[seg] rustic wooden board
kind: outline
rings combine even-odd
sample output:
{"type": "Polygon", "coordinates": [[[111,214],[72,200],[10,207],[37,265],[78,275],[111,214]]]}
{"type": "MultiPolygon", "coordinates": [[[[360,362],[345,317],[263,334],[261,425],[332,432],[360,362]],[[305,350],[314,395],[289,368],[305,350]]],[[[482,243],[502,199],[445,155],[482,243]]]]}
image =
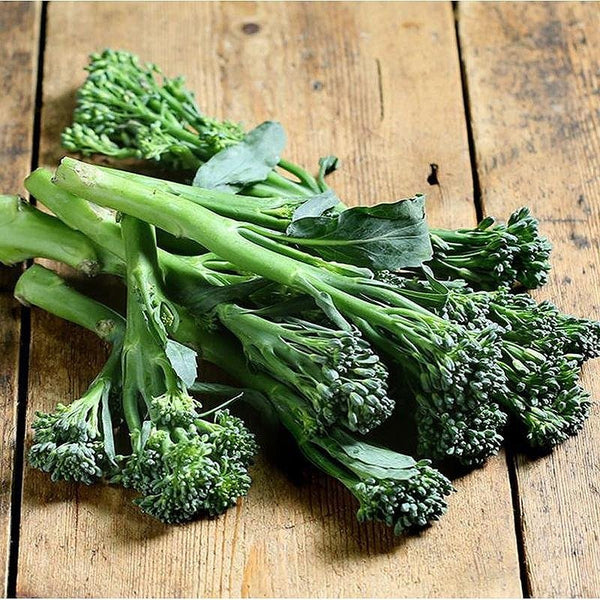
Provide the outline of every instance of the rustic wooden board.
{"type": "MultiPolygon", "coordinates": [[[[28,173],[31,161],[34,114],[40,8],[39,3],[17,2],[0,2],[0,165],[0,193],[14,194],[23,192],[22,180],[28,173]]],[[[0,597],[5,597],[7,590],[7,585],[13,467],[16,436],[17,390],[19,371],[19,350],[21,311],[12,294],[12,288],[20,271],[19,267],[10,268],[0,267],[0,536],[0,597]]]]}
{"type": "MultiPolygon", "coordinates": [[[[315,165],[319,156],[335,150],[343,160],[343,171],[331,180],[347,201],[373,202],[426,190],[432,222],[447,226],[474,222],[471,175],[453,17],[450,4],[322,3],[58,3],[49,5],[41,152],[42,162],[53,165],[62,154],[57,137],[69,120],[74,89],[82,82],[87,53],[104,47],[127,48],[162,65],[169,74],[185,73],[207,113],[243,120],[250,126],[270,117],[282,120],[290,136],[289,156],[304,164],[315,165]],[[440,186],[427,184],[431,163],[437,163],[440,186]]],[[[297,483],[262,458],[253,471],[255,484],[248,498],[220,519],[167,528],[143,516],[130,504],[131,496],[115,488],[51,484],[44,476],[27,469],[25,477],[18,594],[30,596],[519,596],[521,591],[509,484],[503,455],[484,468],[460,480],[447,518],[420,536],[396,539],[381,526],[358,526],[354,516],[355,506],[348,494],[328,479],[315,475],[310,482],[297,483]]],[[[104,354],[91,336],[34,311],[32,323],[30,410],[50,409],[56,401],[79,393],[95,373],[104,354]]]]}
{"type": "MultiPolygon", "coordinates": [[[[600,319],[600,287],[598,231],[600,224],[600,11],[597,3],[508,3],[504,4],[466,3],[460,6],[460,39],[464,54],[480,183],[485,213],[503,215],[522,205],[530,205],[541,221],[541,228],[554,244],[553,271],[549,285],[535,297],[552,299],[565,311],[600,319]]],[[[595,404],[592,417],[584,432],[548,457],[536,461],[519,455],[516,465],[528,583],[532,596],[598,596],[600,592],[600,546],[598,542],[600,515],[600,416],[595,404]]],[[[582,381],[596,399],[600,392],[600,371],[597,362],[585,366],[582,381]]]]}

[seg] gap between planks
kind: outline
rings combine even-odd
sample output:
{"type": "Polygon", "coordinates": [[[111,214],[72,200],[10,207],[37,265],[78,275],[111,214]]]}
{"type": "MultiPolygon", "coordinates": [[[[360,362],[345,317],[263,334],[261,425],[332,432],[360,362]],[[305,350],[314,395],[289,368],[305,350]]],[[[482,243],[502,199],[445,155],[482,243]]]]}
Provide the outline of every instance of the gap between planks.
{"type": "MultiPolygon", "coordinates": [[[[460,22],[459,2],[455,0],[452,3],[455,22],[455,31],[461,78],[461,82],[470,159],[473,188],[473,199],[478,222],[484,218],[485,212],[477,162],[476,145],[473,130],[471,102],[469,91],[468,76],[463,54],[463,49],[460,32],[460,22]]],[[[505,447],[506,466],[508,473],[510,490],[514,516],[514,530],[517,549],[521,590],[523,598],[530,598],[530,584],[526,560],[525,545],[522,527],[522,517],[519,498],[519,488],[514,451],[509,447],[505,447]]]]}
{"type": "MultiPolygon", "coordinates": [[[[7,581],[7,598],[16,598],[19,550],[25,445],[29,368],[29,354],[31,338],[31,309],[25,306],[21,306],[21,318],[19,348],[17,406],[15,444],[13,467],[13,475],[11,484],[10,535],[8,552],[7,581]]],[[[35,90],[30,169],[32,171],[39,166],[39,154],[41,123],[42,95],[44,56],[46,37],[46,21],[48,0],[44,0],[41,4],[41,9],[38,32],[37,65],[35,76],[35,90]]],[[[28,268],[33,261],[28,261],[23,266],[28,268]]]]}

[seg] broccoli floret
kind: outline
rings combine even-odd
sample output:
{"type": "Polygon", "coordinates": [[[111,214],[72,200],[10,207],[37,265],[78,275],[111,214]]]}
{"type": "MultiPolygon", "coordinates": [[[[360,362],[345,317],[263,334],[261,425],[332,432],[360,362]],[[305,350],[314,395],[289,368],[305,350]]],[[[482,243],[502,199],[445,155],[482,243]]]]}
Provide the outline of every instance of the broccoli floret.
{"type": "Polygon", "coordinates": [[[576,317],[562,313],[559,313],[556,317],[555,327],[554,332],[564,340],[565,347],[565,351],[569,353],[579,355],[583,361],[600,357],[600,322],[589,319],[576,317]]]}
{"type": "Polygon", "coordinates": [[[589,396],[578,384],[580,355],[570,353],[580,347],[579,337],[560,325],[578,320],[561,313],[549,302],[536,303],[534,299],[523,294],[515,295],[505,288],[494,292],[476,292],[461,290],[448,290],[446,303],[437,310],[446,318],[481,329],[495,322],[502,338],[499,362],[507,381],[496,396],[500,404],[521,427],[530,445],[541,447],[553,447],[579,431],[589,414],[590,407],[589,396]]]}
{"type": "Polygon", "coordinates": [[[477,466],[498,452],[503,440],[501,432],[506,422],[506,415],[500,408],[498,402],[506,383],[506,378],[498,363],[499,352],[497,328],[490,327],[480,332],[460,332],[452,339],[446,331],[446,339],[440,338],[438,348],[445,358],[434,371],[432,366],[430,383],[421,376],[421,387],[415,389],[417,402],[416,421],[419,434],[419,455],[439,459],[450,457],[467,466],[477,466]]]}
{"type": "Polygon", "coordinates": [[[143,511],[166,523],[182,523],[195,518],[202,514],[217,515],[234,505],[239,497],[247,494],[251,483],[247,468],[256,453],[256,446],[253,437],[239,420],[222,411],[217,413],[214,424],[197,418],[187,427],[157,427],[148,420],[133,436],[133,452],[126,462],[119,480],[126,487],[131,487],[143,495],[135,502],[143,511]]]}
{"type": "Polygon", "coordinates": [[[113,439],[112,422],[110,416],[110,395],[120,385],[119,352],[114,349],[105,366],[81,398],[68,405],[58,404],[54,413],[37,412],[32,427],[35,432],[32,446],[28,455],[31,466],[50,474],[53,481],[60,480],[74,481],[90,485],[112,472],[116,466],[113,439]]]}
{"type": "Polygon", "coordinates": [[[220,305],[217,312],[222,323],[238,337],[251,364],[265,371],[294,389],[309,401],[322,428],[337,423],[346,425],[350,430],[366,433],[388,418],[393,410],[394,404],[387,393],[387,368],[354,326],[346,330],[335,329],[297,318],[288,317],[280,322],[275,322],[262,317],[256,311],[247,310],[235,305],[220,305]]]}
{"type": "Polygon", "coordinates": [[[501,432],[506,422],[506,415],[497,404],[502,394],[507,379],[497,361],[500,355],[499,328],[494,324],[488,324],[485,329],[472,330],[439,317],[418,306],[418,310],[404,311],[380,308],[380,312],[388,311],[393,325],[386,325],[386,330],[376,330],[372,323],[362,325],[368,337],[389,354],[405,372],[407,382],[415,394],[417,405],[415,415],[418,432],[419,454],[437,460],[452,458],[466,466],[480,465],[488,458],[497,453],[503,440],[501,432]]]}
{"type": "Polygon", "coordinates": [[[502,364],[509,381],[510,394],[506,396],[505,405],[515,420],[524,427],[528,441],[532,446],[551,447],[561,443],[579,431],[589,414],[590,407],[589,394],[578,385],[579,368],[577,361],[561,354],[545,355],[531,348],[524,348],[505,340],[502,364]]]}
{"type": "MultiPolygon", "coordinates": [[[[359,521],[380,521],[393,528],[396,534],[411,530],[421,529],[442,516],[447,508],[446,497],[454,490],[449,480],[437,470],[431,467],[428,460],[417,461],[413,458],[367,442],[338,427],[331,428],[327,436],[307,435],[307,423],[316,418],[311,408],[285,386],[274,386],[269,389],[269,398],[276,408],[282,422],[295,438],[304,454],[314,465],[346,486],[359,502],[357,517],[359,521]]],[[[244,374],[237,368],[236,375],[244,378],[244,374]]]]}
{"type": "Polygon", "coordinates": [[[544,301],[538,304],[533,298],[525,294],[512,294],[506,289],[501,289],[490,294],[488,298],[490,317],[507,329],[506,338],[524,345],[532,345],[538,349],[551,354],[560,346],[565,354],[580,355],[579,363],[600,356],[600,322],[576,317],[563,313],[550,301],[544,301]]]}
{"type": "Polygon", "coordinates": [[[226,121],[219,121],[202,115],[192,94],[185,87],[183,78],[170,79],[164,76],[155,64],[142,65],[136,56],[127,52],[108,49],[99,54],[92,54],[87,69],[89,74],[83,86],[79,89],[73,125],[63,132],[62,141],[66,148],[86,155],[100,153],[122,159],[131,157],[163,161],[174,167],[195,168],[220,150],[241,140],[245,134],[239,125],[226,121]]]}
{"type": "Polygon", "coordinates": [[[548,261],[551,249],[548,240],[539,234],[538,222],[530,213],[528,208],[524,207],[512,213],[506,224],[499,224],[491,217],[484,218],[475,229],[462,229],[454,230],[430,229],[431,238],[434,254],[429,266],[439,278],[458,277],[481,289],[495,289],[501,286],[512,286],[519,284],[530,289],[537,288],[546,282],[550,267],[548,261]]]}
{"type": "Polygon", "coordinates": [[[124,486],[133,488],[143,496],[136,501],[142,510],[163,521],[171,523],[188,521],[202,514],[218,515],[248,492],[250,481],[248,469],[256,450],[252,434],[245,428],[242,422],[225,411],[217,412],[213,422],[204,419],[169,359],[166,349],[169,329],[177,329],[179,320],[176,307],[168,302],[161,290],[162,285],[156,252],[154,233],[150,226],[130,217],[122,217],[122,230],[125,243],[128,287],[127,321],[123,351],[123,411],[131,434],[132,450],[118,479],[124,486]]]}
{"type": "Polygon", "coordinates": [[[398,535],[405,531],[421,529],[442,517],[447,509],[446,497],[454,490],[449,480],[437,470],[431,467],[429,460],[421,460],[414,463],[412,476],[406,479],[376,479],[368,476],[351,484],[351,490],[359,501],[360,507],[356,515],[360,522],[372,520],[381,521],[394,528],[394,533],[398,535]]]}

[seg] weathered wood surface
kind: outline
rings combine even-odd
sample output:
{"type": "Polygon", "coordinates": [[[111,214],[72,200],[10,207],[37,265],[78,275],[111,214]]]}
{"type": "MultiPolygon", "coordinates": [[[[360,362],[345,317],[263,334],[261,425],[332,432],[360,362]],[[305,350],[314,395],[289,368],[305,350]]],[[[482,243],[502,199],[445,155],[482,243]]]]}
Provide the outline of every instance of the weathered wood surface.
{"type": "MultiPolygon", "coordinates": [[[[35,99],[35,86],[37,62],[40,7],[37,3],[19,2],[0,2],[0,165],[0,194],[23,193],[22,179],[28,174],[31,161],[35,99]]],[[[12,290],[20,269],[0,267],[0,596],[5,597],[7,584],[13,468],[16,437],[17,393],[19,369],[19,347],[21,310],[13,297],[12,290]]]]}
{"type": "MultiPolygon", "coordinates": [[[[554,300],[566,312],[600,318],[599,228],[600,220],[600,11],[598,3],[464,3],[459,10],[460,35],[467,76],[478,171],[485,213],[503,215],[522,205],[529,205],[541,221],[541,227],[554,245],[550,284],[535,296],[554,300]]],[[[600,416],[595,403],[592,416],[583,433],[540,461],[521,456],[515,461],[528,585],[531,596],[598,596],[600,592],[600,545],[598,540],[600,517],[600,416]]],[[[596,362],[585,367],[582,381],[596,399],[600,394],[600,366],[596,362]]]]}
{"type": "MultiPolygon", "coordinates": [[[[83,81],[87,53],[106,47],[129,49],[160,64],[170,74],[184,73],[207,113],[242,120],[249,126],[271,117],[282,120],[289,134],[289,157],[314,166],[319,156],[334,151],[342,158],[343,171],[332,180],[347,201],[375,202],[421,191],[428,192],[431,221],[446,226],[474,223],[471,174],[454,23],[450,4],[324,3],[57,3],[49,5],[41,148],[42,164],[54,165],[62,154],[57,137],[69,120],[75,88],[83,81]],[[431,162],[437,164],[440,185],[427,185],[431,162]]],[[[503,455],[483,469],[461,479],[446,519],[418,537],[396,539],[381,526],[358,526],[354,518],[355,505],[347,493],[329,480],[315,475],[310,482],[294,484],[284,472],[261,458],[253,473],[255,482],[249,497],[220,519],[166,528],[143,516],[130,504],[131,496],[115,488],[51,484],[46,477],[27,469],[25,477],[17,594],[31,596],[519,596],[521,591],[509,483],[503,455]]],[[[35,410],[52,408],[58,400],[75,397],[95,375],[104,352],[92,337],[35,310],[32,319],[31,373],[28,422],[35,410]]]]}

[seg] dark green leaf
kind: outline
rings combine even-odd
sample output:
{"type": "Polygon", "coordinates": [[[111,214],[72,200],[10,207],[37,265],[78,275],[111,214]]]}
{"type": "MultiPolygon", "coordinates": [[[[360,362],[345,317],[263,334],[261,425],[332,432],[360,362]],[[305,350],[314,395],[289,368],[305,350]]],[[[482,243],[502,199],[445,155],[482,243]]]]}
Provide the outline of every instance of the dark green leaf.
{"type": "Polygon", "coordinates": [[[381,204],[371,207],[354,207],[337,214],[315,217],[307,217],[292,222],[286,232],[292,242],[312,249],[321,256],[329,260],[380,270],[395,270],[407,267],[417,267],[432,257],[432,249],[424,209],[424,195],[419,195],[415,197],[388,204],[381,204]]]}
{"type": "Polygon", "coordinates": [[[330,155],[319,159],[319,171],[317,176],[317,180],[319,185],[322,190],[329,189],[325,181],[325,177],[339,168],[339,160],[336,156],[330,155]]]}
{"type": "Polygon", "coordinates": [[[197,353],[193,350],[173,340],[169,339],[166,345],[166,354],[173,368],[178,376],[183,382],[186,387],[193,385],[197,377],[197,353]]]}
{"type": "Polygon", "coordinates": [[[386,448],[366,443],[348,435],[341,430],[332,431],[330,439],[325,443],[331,450],[334,443],[335,453],[344,455],[343,462],[356,472],[364,476],[370,476],[381,479],[408,480],[418,472],[414,469],[416,462],[412,457],[395,452],[386,448]]]}
{"type": "Polygon", "coordinates": [[[339,200],[333,191],[329,189],[319,194],[312,197],[298,207],[294,212],[292,218],[292,222],[307,217],[319,217],[339,204],[339,200]]]}
{"type": "Polygon", "coordinates": [[[280,123],[272,121],[267,121],[250,131],[240,143],[228,147],[215,155],[198,169],[193,182],[193,186],[229,192],[236,192],[247,185],[265,180],[279,161],[286,142],[286,135],[280,123]]]}

